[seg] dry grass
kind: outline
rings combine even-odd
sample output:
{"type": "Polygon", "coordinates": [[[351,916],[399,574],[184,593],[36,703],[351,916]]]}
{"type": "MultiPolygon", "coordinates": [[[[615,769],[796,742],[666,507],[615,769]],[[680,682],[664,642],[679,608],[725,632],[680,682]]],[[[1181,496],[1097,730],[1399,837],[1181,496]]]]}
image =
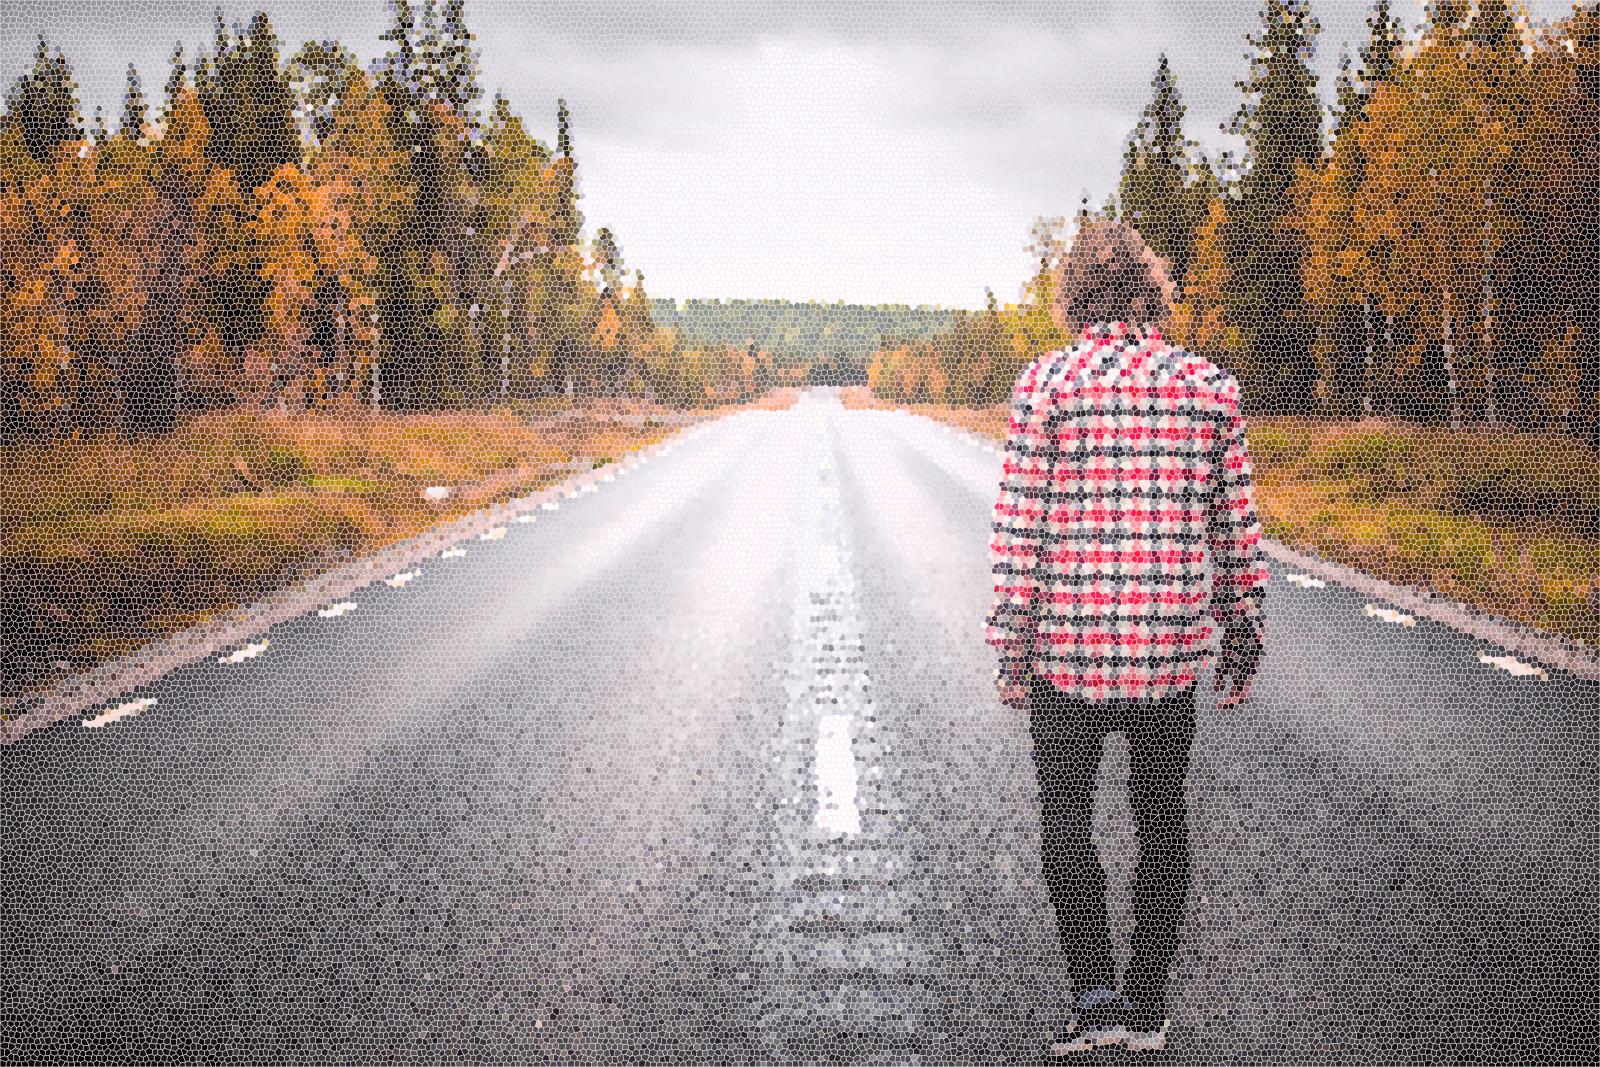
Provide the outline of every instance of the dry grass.
{"type": "MultiPolygon", "coordinates": [[[[1341,421],[1258,417],[1248,424],[1262,519],[1269,536],[1401,584],[1426,587],[1489,612],[1595,643],[1600,641],[1600,455],[1567,437],[1478,429],[1455,434],[1435,428],[1388,420],[1341,421]]],[[[877,399],[865,387],[841,391],[847,408],[903,408],[1001,440],[1007,432],[1007,407],[960,408],[929,404],[902,405],[877,399]]]]}
{"type": "Polygon", "coordinates": [[[352,556],[382,548],[470,510],[541,487],[570,474],[570,462],[605,462],[665,437],[683,417],[649,409],[598,404],[567,413],[335,414],[285,414],[235,411],[197,417],[164,438],[63,443],[10,449],[6,460],[0,521],[0,610],[4,617],[4,692],[14,695],[59,675],[254,599],[352,556]],[[435,503],[422,493],[429,486],[451,486],[450,497],[435,503]]]}

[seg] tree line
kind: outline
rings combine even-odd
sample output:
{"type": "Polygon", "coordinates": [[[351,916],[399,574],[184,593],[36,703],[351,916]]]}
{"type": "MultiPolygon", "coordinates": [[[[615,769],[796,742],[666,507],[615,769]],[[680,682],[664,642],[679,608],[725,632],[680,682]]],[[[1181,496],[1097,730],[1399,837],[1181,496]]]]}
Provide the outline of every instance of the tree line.
{"type": "MultiPolygon", "coordinates": [[[[1251,408],[1263,414],[1394,417],[1461,428],[1469,423],[1564,431],[1600,447],[1600,301],[1595,298],[1595,264],[1600,261],[1600,6],[1590,0],[1551,25],[1537,26],[1509,0],[1431,0],[1416,34],[1409,34],[1387,0],[1376,0],[1367,17],[1368,35],[1354,56],[1342,55],[1332,109],[1324,109],[1311,63],[1320,27],[1306,0],[1264,0],[1259,31],[1247,37],[1249,68],[1231,130],[1241,136],[1244,154],[1210,156],[1183,132],[1185,110],[1170,63],[1160,58],[1149,103],[1126,142],[1120,188],[1098,208],[1081,205],[1075,221],[1118,217],[1138,229],[1181,285],[1171,330],[1178,341],[1235,371],[1251,408]]],[[[1015,375],[1033,356],[1065,342],[1047,315],[1067,221],[1039,219],[1029,246],[1040,264],[1019,305],[962,314],[950,331],[929,340],[885,346],[868,368],[875,389],[898,399],[987,404],[1004,398],[1015,375]]]]}
{"type": "Polygon", "coordinates": [[[760,350],[771,353],[779,363],[802,363],[824,357],[837,361],[846,357],[866,357],[879,348],[885,336],[909,338],[931,336],[950,328],[954,312],[943,308],[897,304],[860,304],[792,301],[779,299],[656,299],[653,310],[656,323],[672,327],[697,342],[716,345],[757,345],[760,350]]]}
{"type": "Polygon", "coordinates": [[[771,358],[742,346],[690,347],[654,321],[642,274],[626,272],[615,233],[584,234],[569,109],[558,101],[556,145],[534,138],[502,94],[484,102],[476,49],[461,0],[394,0],[386,53],[364,70],[339,41],[308,41],[286,59],[267,13],[229,27],[218,10],[212,43],[191,57],[177,44],[159,100],[148,99],[139,71],[129,66],[123,109],[113,132],[100,109],[84,124],[70,62],[41,37],[33,63],[8,93],[0,131],[0,391],[7,440],[70,436],[99,432],[161,433],[186,415],[239,404],[294,410],[331,406],[407,411],[490,404],[539,396],[625,394],[695,405],[750,397],[773,379],[771,358]]]}

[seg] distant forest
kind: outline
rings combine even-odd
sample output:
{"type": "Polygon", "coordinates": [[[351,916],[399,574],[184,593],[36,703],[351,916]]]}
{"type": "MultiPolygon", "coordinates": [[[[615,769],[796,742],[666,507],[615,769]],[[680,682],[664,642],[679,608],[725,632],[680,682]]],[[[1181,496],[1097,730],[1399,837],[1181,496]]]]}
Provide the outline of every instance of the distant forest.
{"type": "Polygon", "coordinates": [[[883,347],[885,339],[915,342],[951,329],[956,313],[950,309],[899,304],[856,304],[788,301],[776,299],[734,300],[690,300],[654,299],[651,310],[656,326],[673,328],[690,345],[749,347],[752,342],[759,351],[770,354],[778,364],[798,364],[825,357],[858,357],[851,362],[863,362],[867,356],[883,347]]]}

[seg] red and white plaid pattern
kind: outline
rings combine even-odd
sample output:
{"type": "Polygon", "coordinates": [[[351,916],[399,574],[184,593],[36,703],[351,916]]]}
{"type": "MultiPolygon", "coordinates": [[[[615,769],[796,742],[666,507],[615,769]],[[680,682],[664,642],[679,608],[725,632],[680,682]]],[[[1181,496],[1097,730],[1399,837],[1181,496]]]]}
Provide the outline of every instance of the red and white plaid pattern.
{"type": "Polygon", "coordinates": [[[1199,356],[1168,344],[1156,330],[1141,336],[1120,322],[1086,327],[1076,347],[1042,355],[1021,372],[1014,389],[1005,465],[995,509],[991,547],[996,596],[987,620],[987,641],[1001,650],[1001,672],[1015,681],[1026,681],[1030,669],[1070,694],[1085,699],[1158,699],[1194,685],[1201,669],[1210,665],[1219,628],[1224,662],[1252,672],[1264,642],[1265,565],[1238,384],[1229,373],[1199,356]]]}

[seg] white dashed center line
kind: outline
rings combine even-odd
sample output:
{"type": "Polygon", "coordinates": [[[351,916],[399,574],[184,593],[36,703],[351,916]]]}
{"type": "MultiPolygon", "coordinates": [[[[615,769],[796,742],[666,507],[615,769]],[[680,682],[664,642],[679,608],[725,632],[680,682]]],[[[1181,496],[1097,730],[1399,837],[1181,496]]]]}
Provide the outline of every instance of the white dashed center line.
{"type": "Polygon", "coordinates": [[[1481,651],[1476,656],[1481,663],[1497,667],[1519,677],[1537,677],[1548,681],[1548,676],[1545,670],[1535,665],[1526,663],[1509,654],[1494,656],[1481,651]]]}
{"type": "Polygon", "coordinates": [[[1415,619],[1411,616],[1395,609],[1382,607],[1378,605],[1369,603],[1364,608],[1364,613],[1370,617],[1375,617],[1394,624],[1409,627],[1415,627],[1415,619]]]}
{"type": "Polygon", "coordinates": [[[156,698],[146,697],[126,702],[109,709],[94,717],[83,720],[82,725],[86,728],[100,728],[118,720],[135,715],[157,703],[156,698]]]}
{"type": "Polygon", "coordinates": [[[237,664],[256,657],[269,648],[270,640],[264,639],[259,642],[249,643],[243,648],[234,651],[218,658],[217,662],[223,664],[237,664]]]}
{"type": "Polygon", "coordinates": [[[861,833],[860,813],[857,801],[857,772],[851,737],[854,715],[830,714],[822,717],[819,723],[816,751],[815,773],[817,790],[816,824],[822,829],[836,835],[861,833]]]}

